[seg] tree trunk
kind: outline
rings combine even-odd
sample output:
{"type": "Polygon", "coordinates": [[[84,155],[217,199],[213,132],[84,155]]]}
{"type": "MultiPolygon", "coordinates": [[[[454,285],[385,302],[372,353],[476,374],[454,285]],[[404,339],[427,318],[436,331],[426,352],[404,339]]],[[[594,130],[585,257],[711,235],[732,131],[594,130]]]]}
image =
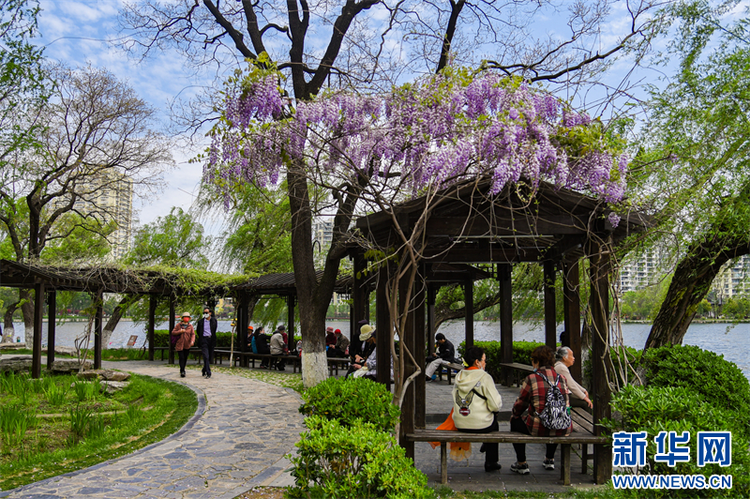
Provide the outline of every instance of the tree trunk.
{"type": "Polygon", "coordinates": [[[21,309],[24,323],[25,337],[25,343],[28,345],[33,345],[34,339],[34,322],[33,318],[34,310],[34,302],[30,290],[26,289],[19,289],[19,298],[21,302],[21,309]]]}
{"type": "Polygon", "coordinates": [[[13,324],[13,315],[18,307],[20,302],[21,301],[17,301],[7,306],[4,316],[3,335],[2,339],[2,343],[10,343],[14,342],[15,338],[15,330],[13,324]]]}
{"type": "Polygon", "coordinates": [[[113,311],[113,312],[102,331],[102,347],[107,349],[113,332],[129,307],[133,302],[133,295],[125,295],[119,302],[113,311]]]}
{"type": "MultiPolygon", "coordinates": [[[[644,349],[681,344],[700,303],[708,293],[714,279],[724,264],[732,259],[750,252],[750,241],[747,233],[735,235],[731,238],[715,236],[706,239],[702,243],[690,248],[687,254],[678,264],[667,293],[653,324],[644,349]]],[[[714,229],[714,234],[727,234],[726,226],[714,229]]]]}

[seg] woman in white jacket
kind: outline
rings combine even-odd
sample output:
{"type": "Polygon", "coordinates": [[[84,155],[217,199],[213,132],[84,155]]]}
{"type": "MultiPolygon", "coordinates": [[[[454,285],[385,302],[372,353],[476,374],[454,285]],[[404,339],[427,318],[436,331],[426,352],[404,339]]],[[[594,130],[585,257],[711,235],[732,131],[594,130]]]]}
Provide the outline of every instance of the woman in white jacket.
{"type": "MultiPolygon", "coordinates": [[[[486,356],[484,350],[479,347],[471,347],[464,353],[464,360],[469,367],[459,372],[455,379],[453,394],[454,405],[453,418],[456,427],[459,431],[471,433],[487,433],[499,430],[496,415],[502,406],[501,397],[496,388],[493,378],[484,370],[486,363],[486,356]]],[[[488,443],[482,445],[480,452],[485,452],[485,470],[489,472],[501,469],[498,459],[498,443],[488,443]]]]}

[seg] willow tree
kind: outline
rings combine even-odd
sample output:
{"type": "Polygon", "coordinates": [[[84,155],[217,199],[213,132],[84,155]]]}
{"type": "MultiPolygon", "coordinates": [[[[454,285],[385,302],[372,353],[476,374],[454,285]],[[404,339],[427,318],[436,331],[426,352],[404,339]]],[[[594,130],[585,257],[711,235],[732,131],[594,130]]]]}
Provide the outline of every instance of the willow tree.
{"type": "Polygon", "coordinates": [[[672,246],[678,259],[670,285],[654,322],[645,347],[650,348],[681,343],[689,325],[723,265],[740,256],[750,253],[750,122],[750,83],[747,78],[747,69],[750,65],[748,18],[741,18],[730,24],[723,23],[723,15],[737,2],[725,2],[717,10],[709,1],[679,3],[672,12],[680,21],[678,34],[671,48],[680,61],[680,67],[672,83],[653,95],[653,109],[646,142],[651,151],[643,158],[665,157],[667,161],[647,162],[633,173],[634,186],[642,192],[633,194],[643,203],[651,203],[661,220],[660,230],[670,234],[679,244],[662,247],[665,252],[672,246]]]}

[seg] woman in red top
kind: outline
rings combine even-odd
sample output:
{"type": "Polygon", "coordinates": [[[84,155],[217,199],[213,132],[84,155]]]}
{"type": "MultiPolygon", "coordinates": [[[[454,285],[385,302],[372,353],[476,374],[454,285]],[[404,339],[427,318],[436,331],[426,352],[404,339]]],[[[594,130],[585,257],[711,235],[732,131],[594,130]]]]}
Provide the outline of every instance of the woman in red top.
{"type": "MultiPolygon", "coordinates": [[[[546,377],[553,385],[558,378],[558,374],[554,370],[555,353],[553,349],[547,346],[539,346],[532,352],[531,359],[535,372],[524,379],[519,397],[515,402],[512,411],[510,430],[534,436],[564,436],[570,433],[571,428],[560,430],[550,430],[543,425],[538,415],[544,409],[547,393],[547,385],[540,374],[546,377]],[[526,417],[521,416],[527,411],[526,417]]],[[[511,471],[524,475],[530,472],[526,461],[525,444],[513,444],[517,457],[517,462],[510,466],[511,471]]],[[[543,463],[546,470],[554,470],[554,456],[558,444],[546,444],[546,458],[543,463]]],[[[564,397],[568,408],[569,404],[567,386],[563,377],[559,376],[559,388],[564,397]]]]}

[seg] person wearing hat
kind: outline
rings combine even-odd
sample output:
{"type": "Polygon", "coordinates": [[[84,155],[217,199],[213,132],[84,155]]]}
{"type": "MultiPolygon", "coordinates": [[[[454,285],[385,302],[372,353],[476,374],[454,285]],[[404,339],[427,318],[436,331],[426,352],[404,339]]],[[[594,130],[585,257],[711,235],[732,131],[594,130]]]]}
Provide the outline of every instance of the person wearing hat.
{"type": "MultiPolygon", "coordinates": [[[[286,354],[286,345],[282,333],[285,330],[284,326],[279,326],[272,336],[270,343],[270,352],[272,356],[282,356],[286,354]]],[[[285,371],[285,364],[283,358],[278,358],[280,359],[272,359],[271,369],[276,368],[280,371],[285,371]],[[272,361],[276,360],[276,362],[272,361]]]]}
{"type": "Polygon", "coordinates": [[[340,329],[336,329],[334,333],[336,340],[334,347],[328,350],[329,357],[340,358],[345,358],[347,354],[347,350],[350,344],[349,339],[343,335],[340,329]]]}
{"type": "Polygon", "coordinates": [[[193,326],[190,322],[191,316],[189,312],[184,312],[181,317],[181,322],[176,325],[171,334],[177,337],[177,341],[175,345],[175,349],[178,353],[180,372],[180,376],[184,378],[186,375],[185,369],[190,349],[193,345],[195,341],[195,334],[193,326]]]}
{"type": "Polygon", "coordinates": [[[211,377],[211,372],[210,365],[213,361],[215,345],[216,345],[216,333],[218,324],[209,307],[205,307],[203,311],[203,318],[198,320],[197,327],[197,337],[198,345],[202,353],[204,363],[202,371],[203,376],[208,379],[211,377]]]}
{"type": "Polygon", "coordinates": [[[325,341],[327,353],[329,357],[332,355],[332,351],[335,347],[336,341],[336,337],[334,333],[334,328],[330,326],[326,328],[326,334],[325,341]]]}
{"type": "Polygon", "coordinates": [[[254,337],[254,327],[249,325],[247,329],[247,345],[253,353],[257,353],[256,348],[257,348],[254,343],[255,338],[254,337]]]}
{"type": "MultiPolygon", "coordinates": [[[[360,340],[364,342],[367,345],[372,345],[372,349],[369,355],[364,362],[356,363],[351,366],[356,369],[353,374],[354,377],[366,377],[375,381],[377,374],[377,359],[376,336],[376,330],[368,325],[368,330],[363,326],[364,332],[360,334],[360,340]]],[[[388,355],[391,359],[390,364],[390,378],[393,379],[393,361],[392,356],[388,355]]]]}

